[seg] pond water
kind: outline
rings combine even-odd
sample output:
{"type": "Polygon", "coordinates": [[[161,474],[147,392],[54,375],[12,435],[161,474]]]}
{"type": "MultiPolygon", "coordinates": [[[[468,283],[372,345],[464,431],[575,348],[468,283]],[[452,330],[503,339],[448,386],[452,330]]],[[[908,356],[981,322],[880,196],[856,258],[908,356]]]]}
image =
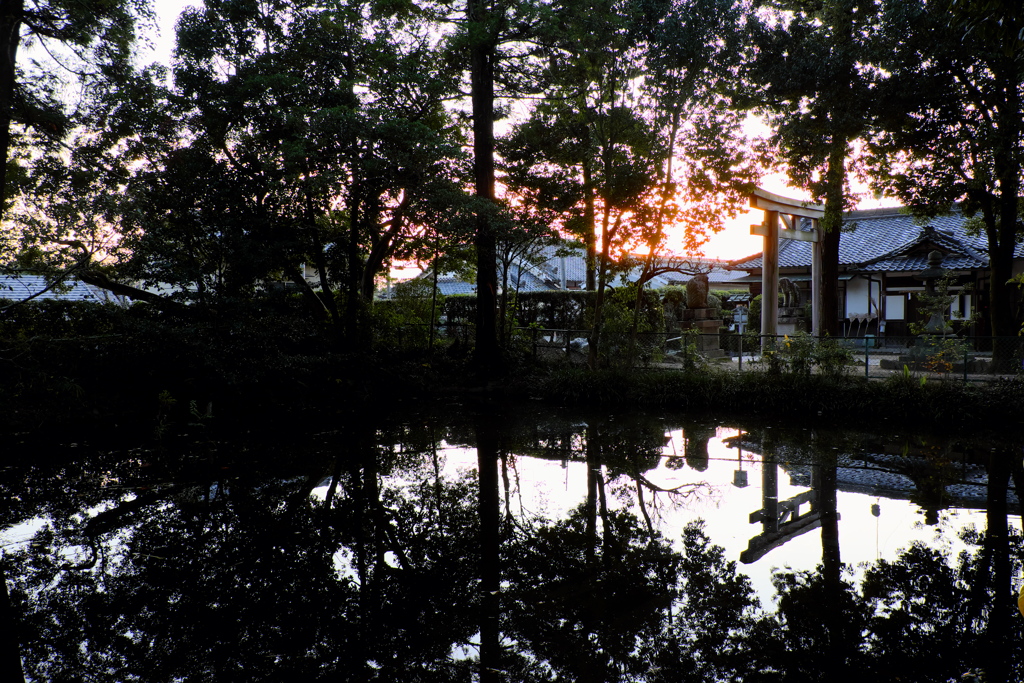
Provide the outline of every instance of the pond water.
{"type": "Polygon", "coordinates": [[[362,416],[312,430],[248,431],[191,427],[191,433],[136,447],[77,444],[28,453],[3,471],[2,484],[11,503],[2,520],[4,566],[26,678],[35,681],[837,681],[855,672],[880,681],[948,681],[981,671],[989,682],[1024,680],[1024,621],[1015,604],[1023,553],[1017,483],[1024,481],[1022,441],[981,435],[953,438],[898,431],[871,433],[667,415],[569,413],[536,408],[446,406],[443,410],[391,419],[362,416]]]}

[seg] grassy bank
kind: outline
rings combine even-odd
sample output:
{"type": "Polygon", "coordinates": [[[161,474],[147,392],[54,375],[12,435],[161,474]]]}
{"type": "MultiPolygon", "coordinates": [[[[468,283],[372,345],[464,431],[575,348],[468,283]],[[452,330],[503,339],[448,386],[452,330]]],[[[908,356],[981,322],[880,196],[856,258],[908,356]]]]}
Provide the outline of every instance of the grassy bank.
{"type": "Polygon", "coordinates": [[[290,299],[257,310],[182,319],[140,307],[50,305],[18,308],[0,326],[0,432],[74,439],[78,433],[115,430],[141,435],[213,422],[259,421],[268,424],[339,423],[360,412],[401,412],[432,403],[483,397],[612,410],[635,408],[712,413],[726,417],[778,418],[801,424],[886,423],[925,428],[1004,430],[1024,428],[1024,379],[1016,378],[982,386],[964,384],[952,378],[923,380],[909,372],[873,382],[849,374],[849,354],[834,345],[807,346],[796,339],[760,369],[731,373],[711,365],[666,370],[628,369],[591,371],[582,366],[538,364],[527,351],[510,358],[505,368],[487,379],[474,372],[470,344],[400,344],[380,330],[371,343],[341,345],[324,327],[299,314],[290,299]]]}

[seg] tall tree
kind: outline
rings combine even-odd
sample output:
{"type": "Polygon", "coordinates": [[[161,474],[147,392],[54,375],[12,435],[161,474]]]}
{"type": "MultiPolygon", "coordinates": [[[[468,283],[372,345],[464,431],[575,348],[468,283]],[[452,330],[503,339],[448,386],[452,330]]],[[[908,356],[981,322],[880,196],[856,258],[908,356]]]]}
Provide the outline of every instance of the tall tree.
{"type": "MultiPolygon", "coordinates": [[[[187,9],[179,21],[173,90],[145,93],[151,106],[142,113],[126,91],[116,116],[95,120],[93,128],[119,122],[121,138],[84,133],[73,143],[73,153],[39,169],[55,189],[40,214],[53,228],[69,222],[61,216],[83,202],[83,180],[101,207],[103,230],[116,233],[121,250],[117,271],[123,278],[174,285],[178,298],[210,302],[250,297],[260,284],[284,274],[354,340],[358,312],[372,297],[376,277],[397,257],[411,257],[434,248],[430,226],[451,227],[465,197],[460,185],[464,172],[458,124],[443,102],[456,87],[458,72],[445,62],[429,16],[413,20],[408,7],[389,14],[364,3],[330,5],[283,0],[268,4],[246,0],[213,0],[200,9],[187,9]],[[126,111],[134,111],[134,128],[122,126],[126,111]],[[318,274],[311,286],[305,278],[310,271],[318,274]]],[[[158,298],[109,277],[96,282],[134,296],[158,298]]]]}
{"type": "Polygon", "coordinates": [[[741,142],[739,115],[728,107],[729,92],[736,84],[744,4],[725,0],[687,0],[643,3],[606,2],[579,8],[570,4],[550,9],[537,40],[543,46],[545,102],[535,110],[533,118],[516,127],[506,144],[514,188],[532,200],[571,208],[572,216],[563,226],[582,234],[585,244],[596,256],[594,327],[590,339],[591,364],[599,360],[605,291],[610,282],[613,264],[622,255],[639,249],[656,259],[671,227],[684,226],[688,246],[696,250],[709,232],[721,227],[723,216],[739,207],[742,188],[747,187],[755,175],[741,142]]]}
{"type": "Polygon", "coordinates": [[[453,123],[441,104],[454,86],[452,72],[445,71],[427,22],[410,20],[406,13],[382,14],[365,2],[325,7],[313,2],[278,2],[274,7],[242,0],[229,0],[187,13],[180,23],[177,80],[188,107],[188,128],[213,151],[220,164],[264,186],[254,199],[282,240],[292,241],[291,277],[302,287],[295,269],[302,258],[316,267],[324,307],[335,317],[334,290],[340,286],[346,291],[350,310],[373,295],[374,278],[401,246],[441,210],[434,201],[453,186],[458,152],[452,137],[453,123]]]}
{"type": "Polygon", "coordinates": [[[4,0],[0,5],[0,163],[0,206],[4,206],[10,195],[7,186],[12,143],[19,138],[58,138],[69,127],[68,112],[60,98],[60,84],[69,76],[86,86],[115,77],[126,68],[132,55],[138,24],[152,18],[147,0],[86,0],[82,2],[59,0],[27,3],[23,0],[4,0]],[[31,48],[27,65],[19,62],[19,48],[31,48]]]}
{"type": "Polygon", "coordinates": [[[529,80],[527,65],[523,58],[530,51],[524,47],[524,41],[532,38],[536,4],[530,0],[466,0],[462,17],[455,12],[459,29],[451,42],[453,57],[466,67],[469,75],[469,96],[473,135],[473,172],[477,219],[475,235],[477,294],[476,360],[481,377],[489,377],[497,370],[500,358],[497,318],[498,292],[495,219],[496,181],[495,171],[496,155],[494,121],[504,113],[495,105],[498,97],[518,97],[529,80]]]}
{"type": "Polygon", "coordinates": [[[475,241],[477,264],[477,297],[476,354],[477,362],[484,376],[492,373],[498,362],[496,238],[492,220],[492,206],[495,199],[494,149],[494,64],[499,31],[496,21],[502,16],[494,12],[490,0],[467,0],[467,16],[470,39],[470,91],[473,127],[473,167],[475,196],[483,202],[478,207],[475,241]]]}
{"type": "MultiPolygon", "coordinates": [[[[55,142],[60,154],[36,148],[36,152],[26,157],[6,229],[10,261],[17,267],[48,276],[56,284],[70,274],[93,284],[161,305],[161,297],[126,284],[119,284],[110,278],[110,266],[131,249],[122,227],[128,202],[124,201],[134,170],[147,168],[148,161],[170,149],[177,139],[167,135],[166,93],[161,83],[166,77],[165,69],[155,66],[137,71],[129,69],[117,75],[116,80],[99,82],[85,92],[74,113],[73,126],[55,142]]],[[[166,193],[159,198],[166,201],[174,193],[166,193]]]]}
{"type": "Polygon", "coordinates": [[[768,0],[766,13],[752,27],[752,40],[758,55],[749,65],[745,73],[751,87],[747,102],[765,115],[774,128],[776,146],[785,161],[790,181],[807,190],[815,201],[823,201],[826,210],[822,222],[822,332],[834,336],[839,333],[840,317],[838,289],[839,244],[844,212],[855,204],[847,180],[853,168],[853,145],[869,128],[875,73],[869,69],[879,16],[877,0],[768,0]]]}
{"type": "Polygon", "coordinates": [[[918,215],[931,216],[950,210],[957,202],[965,215],[974,217],[973,229],[986,237],[989,260],[988,316],[992,335],[1013,336],[1020,329],[1013,310],[1018,296],[1010,284],[1013,256],[1024,233],[1022,218],[1022,177],[1024,173],[1024,23],[1017,3],[1004,1],[944,0],[937,2],[891,2],[886,4],[883,57],[878,63],[888,76],[879,91],[878,129],[869,142],[871,179],[878,189],[896,195],[918,215]]]}

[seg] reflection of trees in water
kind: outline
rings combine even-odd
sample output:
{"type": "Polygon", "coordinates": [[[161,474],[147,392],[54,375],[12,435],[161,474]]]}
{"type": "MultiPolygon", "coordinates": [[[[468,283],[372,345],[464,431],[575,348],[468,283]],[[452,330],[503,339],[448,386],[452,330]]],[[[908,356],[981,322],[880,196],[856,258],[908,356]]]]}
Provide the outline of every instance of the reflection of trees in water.
{"type": "Polygon", "coordinates": [[[697,524],[687,527],[682,552],[673,549],[665,538],[652,538],[635,517],[621,510],[609,512],[599,533],[593,536],[582,506],[563,521],[543,523],[508,543],[507,582],[503,624],[513,670],[531,675],[531,680],[600,681],[641,680],[659,681],[712,680],[735,669],[742,661],[743,626],[752,616],[752,592],[748,584],[710,543],[697,524]]]}
{"type": "MultiPolygon", "coordinates": [[[[854,671],[882,681],[947,681],[974,667],[985,671],[987,681],[1018,681],[1024,673],[1021,648],[1022,622],[1011,615],[1015,597],[1010,578],[1020,572],[1020,534],[1011,541],[1007,517],[1007,492],[1011,472],[1021,475],[1020,449],[994,451],[985,459],[988,489],[986,532],[970,530],[961,535],[969,549],[954,557],[916,543],[892,562],[880,561],[866,567],[859,591],[845,576],[839,561],[838,519],[835,513],[837,454],[851,451],[850,435],[812,434],[788,439],[777,430],[760,438],[768,455],[779,441],[786,442],[786,457],[813,464],[817,507],[821,512],[822,563],[816,572],[782,572],[775,576],[778,610],[760,621],[754,641],[757,658],[778,675],[763,680],[832,681],[854,671]]],[[[914,480],[937,483],[917,496],[921,504],[946,504],[938,495],[953,478],[949,464],[950,444],[926,439],[918,448],[934,460],[915,459],[914,480]]],[[[901,449],[904,454],[912,449],[905,441],[901,449]]]]}
{"type": "MultiPolygon", "coordinates": [[[[1005,451],[991,461],[988,530],[966,533],[967,550],[956,556],[915,544],[894,560],[872,563],[858,586],[825,546],[820,571],[778,573],[775,609],[759,612],[748,582],[696,524],[686,527],[675,546],[652,527],[649,511],[669,496],[643,479],[660,457],[664,431],[660,424],[592,421],[591,427],[546,432],[546,444],[563,443],[586,465],[587,497],[562,520],[543,517],[510,504],[517,444],[538,441],[488,423],[463,432],[489,460],[490,478],[443,479],[436,457],[436,444],[452,435],[434,427],[399,430],[402,448],[381,445],[370,426],[311,459],[282,458],[275,446],[255,447],[225,470],[207,455],[202,468],[144,468],[104,459],[11,472],[0,488],[22,498],[5,519],[11,525],[45,510],[51,521],[31,542],[6,553],[25,666],[35,680],[234,680],[469,681],[477,665],[466,657],[492,642],[492,681],[839,681],[848,671],[875,681],[946,681],[976,666],[989,670],[988,680],[1022,680],[1022,620],[1013,615],[1011,580],[1021,569],[1021,537],[1008,531],[1005,500],[1007,483],[1020,467],[1005,451]],[[112,479],[150,487],[128,500],[123,489],[96,485],[112,479]],[[318,484],[329,492],[322,499],[308,495],[318,484]],[[82,497],[69,495],[67,481],[82,489],[82,497]]],[[[704,440],[692,427],[688,439],[704,440]]]]}
{"type": "Polygon", "coordinates": [[[100,561],[88,571],[69,567],[61,549],[79,543],[83,525],[41,533],[13,558],[16,600],[32,597],[21,618],[25,659],[35,680],[352,680],[457,680],[468,678],[468,663],[451,659],[452,644],[468,642],[476,627],[463,600],[474,583],[475,511],[471,504],[474,488],[465,482],[445,483],[439,488],[418,483],[384,491],[374,485],[388,461],[371,453],[348,453],[334,506],[318,505],[307,493],[321,474],[267,480],[252,471],[233,476],[213,499],[183,490],[110,531],[102,544],[100,561]],[[352,560],[337,569],[337,552],[352,560]]]}
{"type": "Polygon", "coordinates": [[[716,657],[723,664],[737,655],[742,634],[731,626],[742,621],[752,608],[752,592],[745,578],[738,576],[697,526],[688,527],[682,553],[652,528],[644,496],[660,493],[640,475],[659,464],[665,431],[640,428],[636,424],[596,423],[586,428],[582,444],[586,465],[586,498],[562,520],[552,520],[520,513],[506,525],[508,532],[503,549],[502,574],[507,585],[502,600],[502,634],[506,642],[505,667],[509,680],[613,681],[624,680],[687,680],[682,672],[701,673],[694,663],[716,657]],[[611,506],[612,487],[636,492],[636,506],[611,506]],[[632,487],[621,483],[632,476],[632,487]]]}
{"type": "MultiPolygon", "coordinates": [[[[1009,586],[985,591],[980,614],[975,587],[989,570],[984,566],[984,536],[971,531],[964,536],[971,549],[953,557],[917,542],[892,561],[881,560],[868,566],[859,589],[845,575],[838,602],[827,602],[821,598],[828,588],[824,574],[817,572],[782,572],[775,576],[777,611],[762,618],[751,633],[751,657],[766,669],[756,680],[834,681],[851,672],[872,681],[913,681],[923,683],[946,683],[970,669],[986,669],[987,681],[1019,681],[1024,673],[1024,654],[1021,647],[1024,629],[1019,618],[1006,622],[1000,633],[992,633],[991,611],[1012,608],[1015,599],[1009,586]],[[829,610],[838,612],[840,629],[824,630],[820,625],[830,619],[829,610]]],[[[1015,569],[1020,570],[1019,559],[1014,560],[1015,569]]],[[[1020,535],[1013,540],[1019,548],[1020,535]]]]}
{"type": "Polygon", "coordinates": [[[715,431],[714,427],[703,425],[695,424],[684,429],[686,463],[696,471],[701,472],[706,471],[709,465],[708,443],[711,438],[715,436],[715,431]]]}

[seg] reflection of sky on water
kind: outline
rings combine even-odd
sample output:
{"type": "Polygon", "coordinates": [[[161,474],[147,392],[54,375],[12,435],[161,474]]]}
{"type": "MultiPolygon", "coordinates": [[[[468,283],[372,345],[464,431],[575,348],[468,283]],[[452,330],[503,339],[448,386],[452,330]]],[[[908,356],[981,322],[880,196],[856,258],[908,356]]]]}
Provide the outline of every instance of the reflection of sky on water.
{"type": "MultiPolygon", "coordinates": [[[[686,456],[682,429],[671,430],[658,467],[643,474],[648,481],[664,489],[682,487],[688,493],[676,495],[643,491],[654,526],[666,537],[678,543],[686,523],[703,518],[708,535],[751,581],[763,601],[774,593],[770,580],[774,569],[813,570],[822,558],[820,527],[795,537],[750,565],[739,564],[740,553],[747,548],[749,540],[761,532],[761,524],[749,522],[750,514],[762,508],[762,467],[759,455],[726,446],[723,440],[739,434],[739,430],[719,428],[708,444],[708,469],[699,472],[689,467],[671,468],[669,462],[686,456]],[[736,470],[747,471],[748,486],[738,487],[733,484],[736,470]]],[[[913,502],[839,490],[837,494],[842,562],[854,568],[880,558],[891,560],[915,541],[948,547],[955,552],[964,546],[957,537],[961,530],[972,525],[985,528],[985,511],[950,509],[941,511],[938,525],[924,525],[924,511],[913,502]],[[872,505],[878,503],[881,514],[873,516],[872,505]]],[[[558,519],[585,502],[586,493],[586,463],[579,460],[564,462],[521,455],[509,458],[510,493],[513,514],[558,519]]],[[[442,477],[454,479],[477,469],[476,449],[445,445],[438,450],[442,477]]],[[[640,517],[633,480],[624,476],[608,482],[609,498],[609,506],[627,506],[640,517]]],[[[791,483],[789,473],[779,468],[778,497],[781,502],[809,489],[791,483]]],[[[1020,526],[1019,517],[1010,517],[1011,526],[1020,526]]]]}

